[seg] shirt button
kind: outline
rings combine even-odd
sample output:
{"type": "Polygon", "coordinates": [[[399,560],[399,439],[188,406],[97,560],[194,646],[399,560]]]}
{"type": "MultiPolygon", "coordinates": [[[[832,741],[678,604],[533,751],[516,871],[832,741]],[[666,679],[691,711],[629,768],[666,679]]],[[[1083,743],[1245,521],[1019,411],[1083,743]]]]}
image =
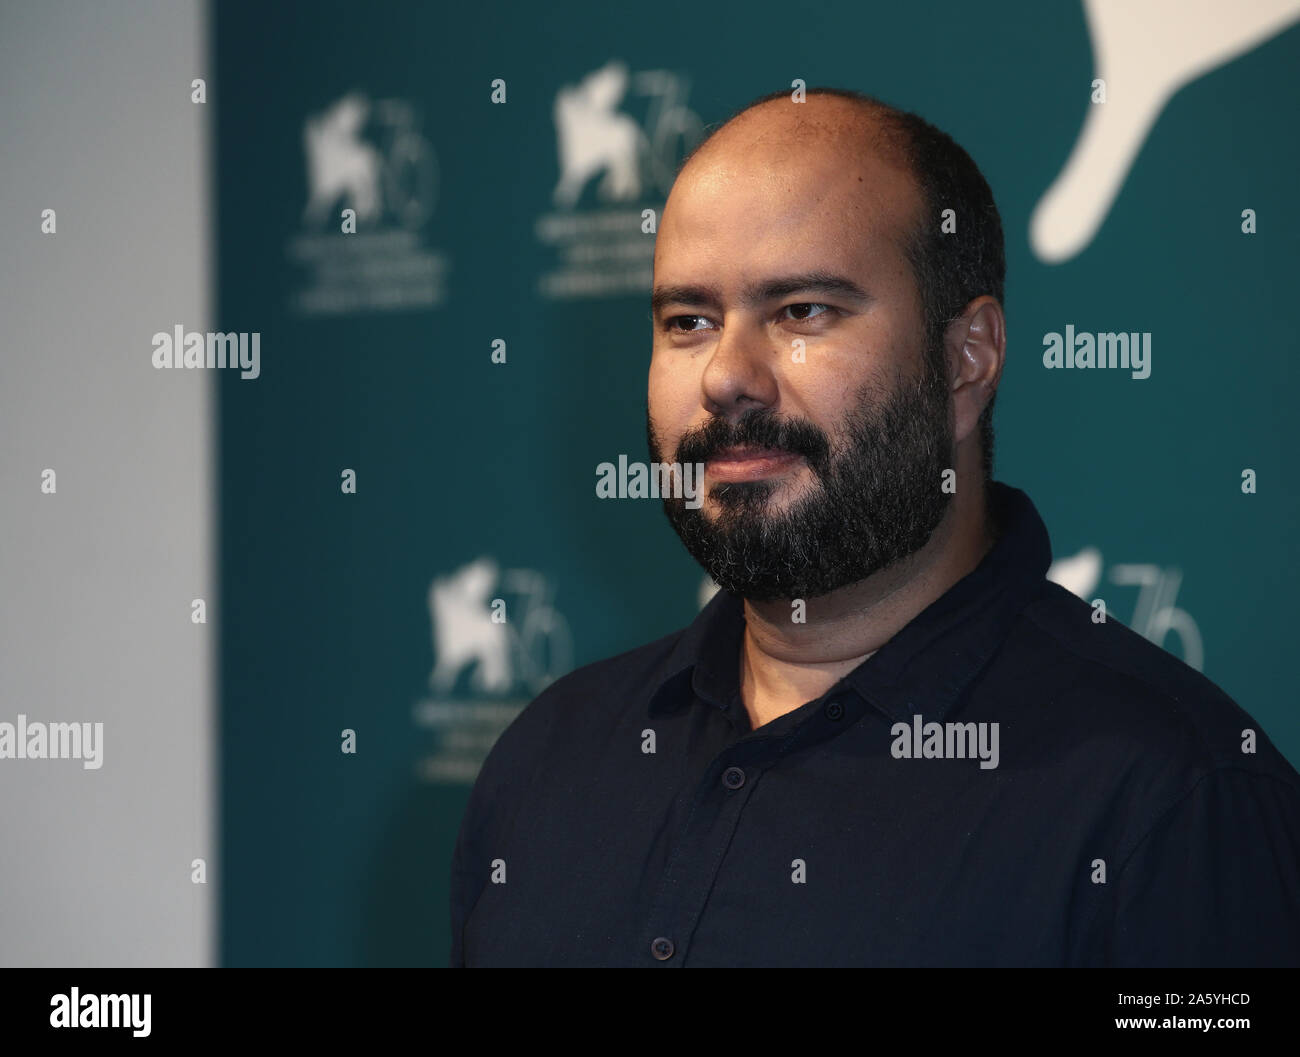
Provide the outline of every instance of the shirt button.
{"type": "Polygon", "coordinates": [[[827,717],[834,721],[838,721],[842,719],[844,714],[844,707],[842,703],[836,700],[831,700],[825,707],[824,712],[827,717]]]}
{"type": "Polygon", "coordinates": [[[723,782],[726,787],[733,790],[739,789],[745,783],[745,773],[741,768],[733,766],[728,768],[724,773],[723,778],[723,782]]]}
{"type": "Polygon", "coordinates": [[[675,946],[671,939],[664,937],[659,937],[652,941],[651,949],[654,957],[658,960],[666,960],[672,957],[675,950],[675,946]]]}

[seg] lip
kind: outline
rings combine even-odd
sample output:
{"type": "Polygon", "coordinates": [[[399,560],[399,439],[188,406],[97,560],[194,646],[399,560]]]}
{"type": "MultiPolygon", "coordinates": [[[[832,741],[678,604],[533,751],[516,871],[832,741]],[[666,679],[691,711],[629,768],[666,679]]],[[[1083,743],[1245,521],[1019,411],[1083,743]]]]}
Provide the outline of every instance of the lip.
{"type": "Polygon", "coordinates": [[[732,448],[720,453],[706,463],[706,473],[717,481],[744,481],[761,479],[787,471],[803,458],[799,455],[788,452],[762,448],[732,448]]]}

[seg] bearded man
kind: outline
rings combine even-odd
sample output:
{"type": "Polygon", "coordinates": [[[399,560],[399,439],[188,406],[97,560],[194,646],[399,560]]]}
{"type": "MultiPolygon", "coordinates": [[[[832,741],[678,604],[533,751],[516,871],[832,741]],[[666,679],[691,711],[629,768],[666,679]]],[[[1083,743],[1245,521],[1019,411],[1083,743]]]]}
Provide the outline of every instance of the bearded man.
{"type": "Polygon", "coordinates": [[[494,746],[471,795],[452,864],[452,964],[568,966],[1269,965],[1300,961],[1300,778],[1244,711],[1207,678],[1046,579],[1051,542],[1028,495],[992,479],[992,409],[1006,354],[1002,224],[988,184],[962,147],[922,119],[852,92],[822,89],[795,103],[784,93],[757,100],[715,131],[684,162],[664,210],[655,250],[647,437],[656,463],[704,465],[700,503],[670,493],[663,506],[687,549],[722,589],[685,630],[563,677],[532,702],[494,746]]]}

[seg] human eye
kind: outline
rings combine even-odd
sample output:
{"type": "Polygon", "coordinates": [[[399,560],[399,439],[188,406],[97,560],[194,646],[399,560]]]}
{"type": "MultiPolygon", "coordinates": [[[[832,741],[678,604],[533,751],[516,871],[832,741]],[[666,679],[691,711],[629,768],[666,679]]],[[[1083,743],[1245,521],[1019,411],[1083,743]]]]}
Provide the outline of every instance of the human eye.
{"type": "Polygon", "coordinates": [[[682,334],[696,332],[699,328],[692,326],[683,328],[676,325],[682,322],[691,323],[698,321],[708,323],[707,319],[699,315],[677,315],[665,319],[663,325],[664,329],[672,333],[682,334]]]}
{"type": "Polygon", "coordinates": [[[832,307],[823,303],[793,303],[782,308],[781,312],[793,312],[792,321],[797,322],[803,322],[819,318],[829,313],[837,311],[832,307]],[[820,309],[825,310],[815,315],[811,314],[811,309],[820,309]]]}

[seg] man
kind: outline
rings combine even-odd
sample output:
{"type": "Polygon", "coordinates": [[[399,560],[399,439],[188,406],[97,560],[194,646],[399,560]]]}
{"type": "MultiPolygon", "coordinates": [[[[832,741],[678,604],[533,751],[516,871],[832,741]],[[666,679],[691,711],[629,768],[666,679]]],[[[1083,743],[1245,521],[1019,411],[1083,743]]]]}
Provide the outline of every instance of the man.
{"type": "Polygon", "coordinates": [[[452,870],[452,965],[1232,965],[1300,962],[1300,778],[1246,713],[1197,672],[1044,578],[1052,552],[1044,525],[1025,493],[993,481],[990,413],[1005,358],[1002,227],[988,186],[964,150],[926,122],[851,93],[818,89],[801,102],[765,96],[715,131],[683,165],[664,211],[655,254],[648,430],[654,461],[705,464],[701,506],[670,495],[664,509],[687,547],[722,589],[687,630],[561,678],[526,709],[495,745],[472,792],[452,870]]]}

